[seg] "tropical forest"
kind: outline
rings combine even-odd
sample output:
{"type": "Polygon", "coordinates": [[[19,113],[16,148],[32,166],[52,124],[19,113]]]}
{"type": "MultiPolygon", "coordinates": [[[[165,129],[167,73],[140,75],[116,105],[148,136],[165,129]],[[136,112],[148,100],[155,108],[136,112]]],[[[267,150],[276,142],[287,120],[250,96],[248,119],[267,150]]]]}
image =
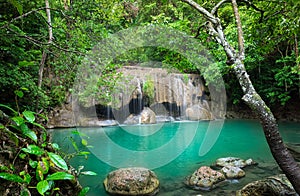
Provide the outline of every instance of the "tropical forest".
{"type": "Polygon", "coordinates": [[[238,196],[269,195],[300,195],[300,59],[299,55],[300,39],[300,1],[296,0],[118,0],[42,0],[38,1],[20,0],[0,0],[0,195],[7,196],[61,196],[107,196],[112,195],[145,196],[234,195],[238,196]]]}

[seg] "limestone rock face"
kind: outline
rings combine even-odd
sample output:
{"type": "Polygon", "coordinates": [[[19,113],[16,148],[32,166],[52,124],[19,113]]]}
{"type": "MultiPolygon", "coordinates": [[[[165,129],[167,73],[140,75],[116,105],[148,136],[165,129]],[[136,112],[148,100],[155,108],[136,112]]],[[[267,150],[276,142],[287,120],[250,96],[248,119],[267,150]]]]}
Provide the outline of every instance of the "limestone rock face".
{"type": "Polygon", "coordinates": [[[225,176],[220,172],[214,170],[209,167],[205,166],[203,166],[198,169],[190,176],[186,179],[186,184],[191,187],[191,188],[196,189],[210,190],[216,186],[216,184],[220,182],[225,180],[225,176]]]}
{"type": "Polygon", "coordinates": [[[188,120],[194,120],[192,121],[203,120],[213,120],[213,116],[210,111],[209,111],[205,108],[199,105],[193,105],[193,106],[186,109],[186,116],[188,120]]]}
{"type": "Polygon", "coordinates": [[[245,173],[241,168],[232,166],[226,166],[222,168],[221,171],[225,176],[225,177],[230,179],[235,178],[241,178],[245,176],[245,173]]]}
{"type": "Polygon", "coordinates": [[[156,176],[154,172],[148,169],[144,168],[136,167],[131,168],[122,168],[109,173],[104,181],[105,190],[109,193],[113,195],[118,195],[139,196],[152,196],[158,193],[159,189],[159,181],[156,176]]]}
{"type": "Polygon", "coordinates": [[[251,159],[244,160],[239,158],[233,157],[227,157],[225,158],[220,158],[216,160],[216,166],[224,167],[227,166],[231,166],[236,167],[243,168],[250,165],[256,165],[258,164],[251,159]]]}
{"type": "Polygon", "coordinates": [[[156,123],[156,117],[155,113],[150,109],[151,108],[145,107],[143,111],[141,113],[141,123],[144,124],[152,124],[156,123]]]}
{"type": "Polygon", "coordinates": [[[284,174],[279,174],[281,175],[272,176],[262,180],[256,181],[253,182],[248,184],[240,190],[236,192],[236,196],[251,196],[272,195],[287,195],[296,196],[297,194],[293,188],[291,184],[284,174]]]}
{"type": "Polygon", "coordinates": [[[71,104],[65,104],[60,108],[58,107],[53,110],[49,115],[49,120],[47,124],[47,128],[62,127],[74,127],[77,125],[71,106],[71,104]]]}

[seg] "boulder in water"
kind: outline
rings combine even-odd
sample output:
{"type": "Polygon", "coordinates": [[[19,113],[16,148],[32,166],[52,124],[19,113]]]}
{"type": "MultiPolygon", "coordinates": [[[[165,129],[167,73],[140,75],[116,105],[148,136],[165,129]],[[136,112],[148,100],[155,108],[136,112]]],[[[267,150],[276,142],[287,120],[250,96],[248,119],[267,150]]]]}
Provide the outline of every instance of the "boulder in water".
{"type": "Polygon", "coordinates": [[[186,184],[192,188],[197,190],[199,189],[206,190],[210,190],[215,187],[218,183],[225,180],[225,176],[220,172],[214,170],[209,167],[205,166],[202,166],[194,172],[191,176],[187,177],[186,182],[186,184]]]}
{"type": "Polygon", "coordinates": [[[239,158],[233,157],[227,157],[225,158],[220,158],[216,160],[216,166],[224,167],[227,166],[231,166],[236,167],[243,168],[247,166],[253,165],[257,165],[258,164],[251,159],[244,160],[239,158]]]}
{"type": "Polygon", "coordinates": [[[151,196],[156,194],[159,190],[159,181],[156,176],[154,172],[148,169],[144,168],[136,167],[132,167],[134,168],[123,168],[113,171],[107,175],[106,179],[104,181],[105,190],[109,193],[115,195],[141,196],[151,196]]]}
{"type": "Polygon", "coordinates": [[[240,169],[242,168],[231,166],[226,166],[222,168],[221,171],[225,176],[227,178],[232,179],[241,178],[245,176],[245,174],[244,170],[240,169]]]}
{"type": "Polygon", "coordinates": [[[141,113],[141,123],[144,124],[155,124],[156,122],[156,117],[155,113],[150,109],[151,108],[145,107],[141,113]]]}
{"type": "Polygon", "coordinates": [[[186,109],[186,116],[188,120],[198,121],[199,120],[212,120],[214,119],[212,113],[210,111],[203,107],[199,105],[193,105],[193,106],[186,109]]]}
{"type": "Polygon", "coordinates": [[[270,195],[283,196],[285,195],[296,196],[297,194],[293,188],[291,184],[287,178],[284,174],[280,174],[278,175],[269,177],[265,179],[256,181],[253,182],[248,184],[240,190],[236,191],[236,196],[253,196],[270,195]]]}

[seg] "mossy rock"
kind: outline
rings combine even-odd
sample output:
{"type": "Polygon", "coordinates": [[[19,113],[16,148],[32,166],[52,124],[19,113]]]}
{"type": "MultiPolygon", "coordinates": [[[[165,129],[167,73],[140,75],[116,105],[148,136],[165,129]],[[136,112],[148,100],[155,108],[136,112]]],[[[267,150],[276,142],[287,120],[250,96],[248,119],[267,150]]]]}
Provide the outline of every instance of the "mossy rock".
{"type": "Polygon", "coordinates": [[[152,196],[157,194],[159,190],[159,181],[157,177],[154,172],[148,169],[139,167],[135,167],[131,168],[121,168],[112,172],[108,174],[104,181],[104,185],[105,189],[109,194],[116,195],[139,196],[152,196]]]}
{"type": "Polygon", "coordinates": [[[296,196],[297,194],[293,188],[291,184],[287,178],[284,174],[279,174],[281,175],[272,176],[265,179],[252,182],[248,184],[240,190],[236,192],[236,196],[259,196],[263,195],[274,196],[286,196],[284,195],[296,196]]]}

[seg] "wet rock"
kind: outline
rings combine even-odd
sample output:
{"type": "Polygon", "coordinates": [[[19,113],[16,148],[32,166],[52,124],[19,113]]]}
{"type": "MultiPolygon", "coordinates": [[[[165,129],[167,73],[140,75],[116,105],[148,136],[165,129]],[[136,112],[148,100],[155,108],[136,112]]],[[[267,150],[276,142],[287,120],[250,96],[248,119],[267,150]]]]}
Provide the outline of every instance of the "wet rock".
{"type": "Polygon", "coordinates": [[[144,124],[155,124],[156,122],[156,117],[155,113],[150,109],[151,108],[145,107],[143,111],[141,113],[141,123],[144,124]]]}
{"type": "Polygon", "coordinates": [[[72,110],[71,105],[72,104],[66,104],[61,107],[58,107],[49,113],[48,118],[49,116],[49,120],[47,123],[46,127],[49,128],[53,128],[60,127],[64,128],[69,127],[73,127],[77,126],[77,123],[72,110]]]}
{"type": "Polygon", "coordinates": [[[233,157],[227,157],[225,158],[220,158],[216,160],[216,166],[224,167],[227,166],[231,166],[236,167],[243,168],[247,166],[253,165],[257,165],[258,164],[251,159],[244,160],[239,158],[233,157]]]}
{"type": "Polygon", "coordinates": [[[109,193],[113,195],[117,195],[140,196],[140,195],[145,196],[151,196],[156,194],[159,190],[159,181],[156,176],[154,172],[148,169],[144,168],[136,167],[132,167],[134,168],[122,168],[109,173],[104,181],[105,190],[109,193]]]}
{"type": "Polygon", "coordinates": [[[270,195],[283,196],[287,195],[296,196],[297,194],[293,188],[291,184],[284,174],[279,174],[281,175],[272,176],[262,180],[252,182],[248,184],[240,190],[236,191],[236,196],[253,196],[270,195]]]}
{"type": "Polygon", "coordinates": [[[227,178],[231,179],[236,178],[234,179],[238,178],[241,178],[245,176],[245,173],[241,168],[232,166],[226,166],[222,168],[221,171],[225,176],[227,178]]]}
{"type": "Polygon", "coordinates": [[[209,167],[205,166],[202,166],[194,172],[191,176],[187,177],[186,181],[185,183],[192,188],[198,190],[198,189],[205,190],[210,190],[214,188],[220,182],[225,180],[225,176],[220,172],[214,170],[209,167]]]}
{"type": "Polygon", "coordinates": [[[192,121],[203,120],[212,120],[214,119],[212,113],[210,111],[203,107],[199,105],[193,105],[193,106],[186,109],[186,116],[188,120],[194,120],[192,121]]]}
{"type": "Polygon", "coordinates": [[[133,124],[140,124],[141,115],[140,117],[140,115],[136,115],[130,114],[126,119],[124,122],[124,124],[132,125],[133,124]]]}
{"type": "Polygon", "coordinates": [[[101,120],[89,118],[84,118],[80,119],[80,120],[78,124],[79,126],[96,127],[100,127],[113,126],[118,125],[118,122],[114,120],[101,120]]]}

